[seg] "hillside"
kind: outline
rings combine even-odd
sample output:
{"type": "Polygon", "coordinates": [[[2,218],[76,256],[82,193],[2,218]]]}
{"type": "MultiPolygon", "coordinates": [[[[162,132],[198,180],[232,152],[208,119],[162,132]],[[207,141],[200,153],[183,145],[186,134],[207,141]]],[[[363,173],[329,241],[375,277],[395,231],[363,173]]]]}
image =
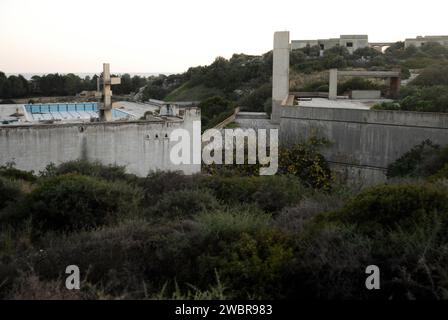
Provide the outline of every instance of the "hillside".
{"type": "MultiPolygon", "coordinates": [[[[191,67],[186,73],[175,75],[154,77],[149,80],[144,92],[144,99],[152,98],[163,99],[170,101],[195,101],[202,100],[215,96],[220,96],[238,104],[243,110],[256,111],[270,111],[272,60],[272,51],[259,56],[253,56],[242,54],[235,54],[228,60],[219,56],[210,66],[191,67]]],[[[410,75],[409,69],[421,69],[437,65],[448,64],[448,50],[436,43],[420,48],[404,48],[404,43],[398,41],[383,54],[369,48],[357,49],[352,56],[344,47],[335,47],[325,51],[323,57],[319,57],[319,48],[315,47],[293,50],[290,57],[290,91],[328,91],[328,80],[327,70],[331,68],[371,70],[390,70],[399,68],[402,72],[402,79],[407,79],[410,75]]],[[[382,89],[386,85],[380,81],[375,81],[356,79],[345,79],[346,83],[340,83],[341,91],[356,89],[382,89]]],[[[410,84],[421,85],[419,81],[414,81],[410,84]]]]}

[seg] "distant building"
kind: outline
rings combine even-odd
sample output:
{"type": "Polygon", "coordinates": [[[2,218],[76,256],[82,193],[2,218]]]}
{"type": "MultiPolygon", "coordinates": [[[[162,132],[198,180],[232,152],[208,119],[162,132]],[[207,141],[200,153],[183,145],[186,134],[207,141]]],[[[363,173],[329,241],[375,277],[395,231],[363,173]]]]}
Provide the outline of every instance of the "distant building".
{"type": "Polygon", "coordinates": [[[369,46],[368,35],[342,35],[338,38],[323,39],[313,40],[291,40],[291,50],[315,46],[319,46],[321,51],[321,56],[324,50],[330,49],[336,46],[341,46],[346,47],[350,54],[351,54],[356,50],[360,48],[364,48],[369,46]]]}
{"type": "Polygon", "coordinates": [[[448,46],[448,36],[418,36],[415,38],[411,38],[405,39],[405,46],[406,48],[410,46],[420,47],[430,42],[436,42],[444,46],[448,46]]]}

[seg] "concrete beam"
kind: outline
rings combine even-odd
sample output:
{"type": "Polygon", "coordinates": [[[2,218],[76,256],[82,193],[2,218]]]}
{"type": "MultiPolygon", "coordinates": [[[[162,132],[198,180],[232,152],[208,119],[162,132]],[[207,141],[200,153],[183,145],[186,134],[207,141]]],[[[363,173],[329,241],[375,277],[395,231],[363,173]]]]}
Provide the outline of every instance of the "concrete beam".
{"type": "Polygon", "coordinates": [[[345,76],[364,77],[381,78],[385,78],[400,77],[400,72],[398,71],[336,71],[338,72],[338,76],[345,76]]]}
{"type": "Polygon", "coordinates": [[[272,106],[271,121],[274,123],[279,123],[280,119],[280,110],[282,102],[289,95],[289,60],[290,50],[289,31],[284,31],[282,32],[275,32],[274,35],[273,61],[272,90],[272,106]]]}

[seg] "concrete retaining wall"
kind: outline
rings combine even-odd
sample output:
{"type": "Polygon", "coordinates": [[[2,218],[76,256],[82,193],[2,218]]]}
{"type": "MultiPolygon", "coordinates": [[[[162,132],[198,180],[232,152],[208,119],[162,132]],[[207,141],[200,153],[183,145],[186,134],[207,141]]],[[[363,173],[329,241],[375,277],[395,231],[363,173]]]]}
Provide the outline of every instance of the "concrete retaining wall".
{"type": "Polygon", "coordinates": [[[200,118],[200,114],[184,121],[180,120],[175,122],[159,121],[118,122],[73,124],[16,126],[0,127],[0,165],[9,162],[15,162],[17,168],[25,170],[33,170],[37,172],[44,169],[51,162],[57,164],[71,160],[84,159],[92,161],[97,160],[105,164],[114,164],[126,166],[128,172],[142,176],[146,176],[150,170],[181,170],[187,174],[191,174],[200,171],[200,165],[173,165],[169,158],[171,147],[178,142],[169,142],[169,136],[171,131],[177,128],[185,128],[192,132],[192,120],[200,118]]]}
{"type": "Polygon", "coordinates": [[[284,106],[281,111],[280,132],[280,144],[285,145],[290,145],[304,140],[313,135],[329,138],[331,145],[323,150],[324,155],[333,165],[349,179],[362,179],[372,183],[384,180],[387,166],[415,145],[421,143],[424,139],[429,139],[433,142],[442,145],[448,145],[448,114],[408,112],[337,109],[284,106]]]}

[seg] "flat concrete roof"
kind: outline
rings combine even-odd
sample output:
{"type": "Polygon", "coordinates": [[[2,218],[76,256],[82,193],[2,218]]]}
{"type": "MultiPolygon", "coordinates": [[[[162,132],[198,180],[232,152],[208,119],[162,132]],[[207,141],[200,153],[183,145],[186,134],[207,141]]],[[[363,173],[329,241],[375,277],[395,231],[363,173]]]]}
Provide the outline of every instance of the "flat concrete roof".
{"type": "Polygon", "coordinates": [[[336,108],[345,109],[350,109],[369,110],[371,106],[372,106],[378,103],[391,101],[393,100],[388,99],[366,100],[359,100],[345,99],[331,100],[323,98],[313,98],[308,101],[299,101],[299,106],[308,107],[336,108]]]}

